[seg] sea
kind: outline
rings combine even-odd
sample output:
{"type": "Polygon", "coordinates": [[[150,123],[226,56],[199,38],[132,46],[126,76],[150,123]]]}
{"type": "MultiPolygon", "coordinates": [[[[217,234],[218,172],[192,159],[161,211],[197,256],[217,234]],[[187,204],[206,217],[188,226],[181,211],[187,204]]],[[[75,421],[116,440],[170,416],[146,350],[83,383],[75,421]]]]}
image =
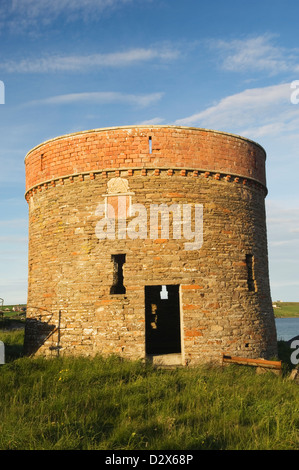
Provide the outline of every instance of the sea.
{"type": "Polygon", "coordinates": [[[277,334],[277,339],[280,340],[287,341],[297,336],[299,336],[299,317],[295,317],[297,318],[277,318],[275,319],[277,334]]]}

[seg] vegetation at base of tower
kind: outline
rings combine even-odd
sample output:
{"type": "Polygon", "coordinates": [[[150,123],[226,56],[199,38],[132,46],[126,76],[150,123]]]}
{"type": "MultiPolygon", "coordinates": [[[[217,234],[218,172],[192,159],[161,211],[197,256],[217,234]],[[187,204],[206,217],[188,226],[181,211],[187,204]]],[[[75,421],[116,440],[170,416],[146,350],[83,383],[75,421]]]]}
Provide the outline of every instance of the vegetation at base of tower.
{"type": "Polygon", "coordinates": [[[21,357],[22,331],[0,331],[0,339],[10,345],[7,363],[0,366],[0,450],[161,450],[233,449],[248,450],[286,450],[299,448],[299,385],[288,379],[288,352],[284,347],[280,348],[285,374],[280,378],[270,372],[258,376],[254,368],[230,365],[226,367],[201,367],[169,370],[157,369],[140,361],[135,362],[123,360],[117,357],[101,358],[58,358],[50,359],[21,357]]]}

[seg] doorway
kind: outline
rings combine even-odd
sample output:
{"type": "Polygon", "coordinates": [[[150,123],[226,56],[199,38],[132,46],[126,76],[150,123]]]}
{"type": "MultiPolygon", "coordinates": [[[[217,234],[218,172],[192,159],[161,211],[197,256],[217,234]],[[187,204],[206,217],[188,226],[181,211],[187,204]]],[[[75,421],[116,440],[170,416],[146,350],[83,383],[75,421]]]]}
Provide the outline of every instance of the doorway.
{"type": "Polygon", "coordinates": [[[179,285],[159,285],[157,286],[145,286],[145,297],[146,351],[146,355],[161,355],[166,354],[181,353],[181,340],[180,317],[179,285]]]}

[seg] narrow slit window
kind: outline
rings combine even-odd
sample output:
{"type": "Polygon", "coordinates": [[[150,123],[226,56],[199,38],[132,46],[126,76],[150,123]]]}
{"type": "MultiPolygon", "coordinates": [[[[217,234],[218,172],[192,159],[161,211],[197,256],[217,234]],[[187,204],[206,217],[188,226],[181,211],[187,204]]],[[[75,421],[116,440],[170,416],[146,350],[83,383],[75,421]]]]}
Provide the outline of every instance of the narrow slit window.
{"type": "Polygon", "coordinates": [[[44,154],[41,154],[40,157],[40,170],[43,171],[44,169],[44,154]]]}
{"type": "Polygon", "coordinates": [[[111,260],[113,263],[113,285],[112,285],[110,290],[110,294],[124,294],[126,293],[126,289],[123,283],[124,282],[123,271],[123,266],[125,262],[126,255],[124,254],[117,254],[111,256],[111,260]]]}
{"type": "Polygon", "coordinates": [[[248,290],[251,291],[256,291],[256,287],[254,275],[254,259],[253,255],[249,254],[246,255],[247,276],[248,290]]]}
{"type": "Polygon", "coordinates": [[[152,154],[152,138],[150,135],[149,140],[149,153],[152,154]]]}

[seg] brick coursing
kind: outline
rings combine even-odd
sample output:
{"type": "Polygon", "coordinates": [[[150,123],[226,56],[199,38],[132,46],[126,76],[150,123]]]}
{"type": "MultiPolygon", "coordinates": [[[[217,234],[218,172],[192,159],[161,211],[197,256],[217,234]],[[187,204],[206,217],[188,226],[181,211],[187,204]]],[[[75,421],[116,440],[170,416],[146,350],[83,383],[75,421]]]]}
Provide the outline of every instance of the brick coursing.
{"type": "Polygon", "coordinates": [[[155,126],[153,127],[133,127],[105,129],[101,129],[62,136],[39,145],[29,152],[25,158],[26,174],[26,190],[42,182],[66,176],[84,172],[109,169],[145,167],[150,168],[171,168],[175,167],[201,169],[224,172],[254,179],[265,185],[265,151],[258,145],[241,137],[209,130],[169,126],[155,126]],[[149,137],[152,137],[152,153],[149,153],[149,137]]]}
{"type": "Polygon", "coordinates": [[[104,129],[62,137],[40,145],[26,155],[26,196],[29,206],[29,280],[25,343],[26,353],[50,356],[61,354],[84,355],[115,354],[134,359],[145,357],[145,285],[180,285],[181,363],[190,365],[211,361],[220,362],[223,352],[238,356],[270,358],[276,355],[276,333],[269,284],[265,211],[265,152],[259,145],[236,136],[199,129],[156,126],[104,129]],[[117,176],[128,180],[132,203],[142,204],[149,210],[150,204],[203,204],[203,245],[199,250],[189,251],[184,248],[185,239],[98,239],[94,231],[99,218],[96,214],[97,205],[104,202],[108,181],[117,176]],[[125,294],[109,294],[114,275],[111,254],[126,253],[126,260],[123,267],[125,294]],[[246,254],[254,257],[254,291],[248,288],[246,254]],[[148,149],[148,136],[152,136],[152,154],[148,149]]]}

